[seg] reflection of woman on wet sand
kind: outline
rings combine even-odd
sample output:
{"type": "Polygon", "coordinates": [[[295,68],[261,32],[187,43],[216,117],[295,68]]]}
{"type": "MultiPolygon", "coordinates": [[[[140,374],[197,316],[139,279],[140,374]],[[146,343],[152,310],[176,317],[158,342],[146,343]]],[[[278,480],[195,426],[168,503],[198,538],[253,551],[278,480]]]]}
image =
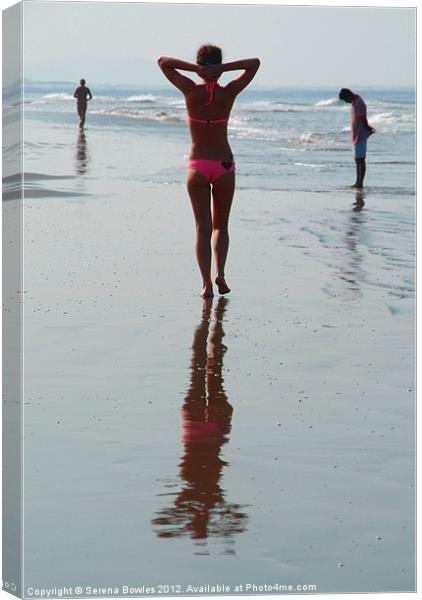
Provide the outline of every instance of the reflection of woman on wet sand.
{"type": "Polygon", "coordinates": [[[162,538],[188,535],[193,539],[205,539],[210,536],[228,537],[245,530],[246,515],[240,511],[239,505],[226,503],[224,496],[224,490],[219,486],[223,467],[228,465],[220,456],[221,446],[227,442],[230,431],[233,408],[229,403],[223,385],[222,369],[224,353],[227,349],[222,342],[224,335],[222,321],[227,302],[225,298],[220,298],[214,314],[214,322],[210,331],[211,312],[212,306],[211,301],[205,301],[201,321],[195,332],[192,346],[191,379],[182,410],[184,452],[179,466],[183,487],[170,508],[162,510],[152,523],[157,526],[157,535],[162,538]]]}

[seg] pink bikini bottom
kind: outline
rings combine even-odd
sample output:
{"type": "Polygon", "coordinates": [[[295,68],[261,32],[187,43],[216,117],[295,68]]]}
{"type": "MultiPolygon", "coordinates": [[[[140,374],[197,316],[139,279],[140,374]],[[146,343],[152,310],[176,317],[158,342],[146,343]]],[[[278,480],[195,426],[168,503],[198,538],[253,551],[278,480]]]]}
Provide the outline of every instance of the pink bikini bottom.
{"type": "Polygon", "coordinates": [[[226,173],[235,172],[235,163],[232,161],[221,161],[217,160],[197,159],[192,159],[188,161],[188,168],[198,171],[206,177],[210,183],[212,183],[221,176],[226,173]]]}

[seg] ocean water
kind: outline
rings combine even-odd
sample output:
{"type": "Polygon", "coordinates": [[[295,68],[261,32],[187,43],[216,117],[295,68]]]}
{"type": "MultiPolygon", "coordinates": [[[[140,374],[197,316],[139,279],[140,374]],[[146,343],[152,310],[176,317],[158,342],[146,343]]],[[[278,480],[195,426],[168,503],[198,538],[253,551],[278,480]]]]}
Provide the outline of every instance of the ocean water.
{"type": "MultiPolygon", "coordinates": [[[[238,166],[237,184],[239,189],[288,190],[336,192],[353,183],[355,174],[350,132],[350,106],[338,100],[338,88],[311,88],[256,89],[252,86],[239,96],[235,104],[229,126],[229,137],[238,166]]],[[[189,134],[186,121],[186,113],[182,95],[169,85],[158,88],[125,86],[90,85],[94,98],[89,105],[87,123],[89,129],[100,129],[111,135],[125,136],[136,154],[136,141],[139,136],[152,136],[163,140],[163,157],[151,167],[146,157],[138,157],[138,171],[141,181],[171,184],[183,184],[185,177],[185,166],[189,145],[189,134]],[[172,147],[171,161],[166,160],[165,148],[172,147]]],[[[364,98],[367,104],[369,121],[377,133],[368,141],[367,174],[366,184],[372,193],[393,196],[415,193],[415,93],[413,89],[370,88],[354,90],[364,98]]],[[[25,82],[25,122],[34,121],[75,128],[75,102],[72,96],[74,84],[69,82],[51,83],[25,82]]]]}

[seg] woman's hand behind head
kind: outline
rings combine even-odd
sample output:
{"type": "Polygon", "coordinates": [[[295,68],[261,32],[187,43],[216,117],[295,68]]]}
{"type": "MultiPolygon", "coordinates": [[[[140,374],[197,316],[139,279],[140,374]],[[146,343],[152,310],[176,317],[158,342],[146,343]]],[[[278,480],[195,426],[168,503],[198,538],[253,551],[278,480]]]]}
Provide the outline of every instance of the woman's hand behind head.
{"type": "Polygon", "coordinates": [[[221,75],[223,71],[222,64],[208,64],[204,65],[199,65],[198,72],[199,76],[203,79],[208,82],[217,81],[221,75]]]}

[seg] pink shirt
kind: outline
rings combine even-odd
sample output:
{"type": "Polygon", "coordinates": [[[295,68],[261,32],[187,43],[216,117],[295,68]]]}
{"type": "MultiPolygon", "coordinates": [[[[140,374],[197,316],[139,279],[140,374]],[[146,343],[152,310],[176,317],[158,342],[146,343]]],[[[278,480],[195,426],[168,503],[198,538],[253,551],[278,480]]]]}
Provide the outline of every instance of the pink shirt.
{"type": "Polygon", "coordinates": [[[366,140],[369,136],[369,132],[365,125],[361,122],[361,116],[366,118],[367,114],[367,108],[365,103],[361,97],[357,95],[357,96],[352,102],[352,116],[351,125],[352,143],[357,144],[358,142],[366,140]]]}

